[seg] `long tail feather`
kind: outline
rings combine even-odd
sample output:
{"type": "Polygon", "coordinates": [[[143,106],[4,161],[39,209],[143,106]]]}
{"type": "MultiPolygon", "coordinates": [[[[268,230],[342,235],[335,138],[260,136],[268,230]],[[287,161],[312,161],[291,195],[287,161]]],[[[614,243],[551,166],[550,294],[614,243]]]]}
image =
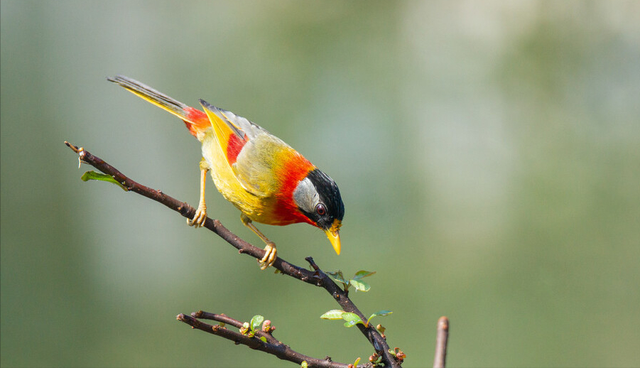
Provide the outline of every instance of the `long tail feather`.
{"type": "Polygon", "coordinates": [[[112,78],[107,78],[108,81],[113,82],[123,87],[134,94],[151,103],[167,111],[183,120],[192,134],[197,137],[197,133],[211,126],[205,113],[199,110],[195,109],[160,92],[155,89],[136,80],[122,75],[117,75],[112,78]]]}
{"type": "Polygon", "coordinates": [[[189,106],[170,97],[138,81],[122,75],[118,75],[112,78],[107,78],[107,80],[115,83],[123,87],[129,91],[149,102],[164,109],[180,118],[187,121],[189,118],[186,110],[189,106]]]}

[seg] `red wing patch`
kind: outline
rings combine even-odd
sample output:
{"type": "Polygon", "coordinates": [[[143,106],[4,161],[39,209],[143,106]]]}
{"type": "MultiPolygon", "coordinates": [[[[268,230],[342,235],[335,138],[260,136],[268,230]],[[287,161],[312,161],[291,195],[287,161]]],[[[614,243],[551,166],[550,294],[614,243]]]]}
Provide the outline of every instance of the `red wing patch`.
{"type": "Polygon", "coordinates": [[[236,161],[238,155],[244,146],[248,141],[245,134],[244,140],[235,134],[230,134],[228,141],[227,150],[226,154],[228,163],[232,166],[236,161]]]}

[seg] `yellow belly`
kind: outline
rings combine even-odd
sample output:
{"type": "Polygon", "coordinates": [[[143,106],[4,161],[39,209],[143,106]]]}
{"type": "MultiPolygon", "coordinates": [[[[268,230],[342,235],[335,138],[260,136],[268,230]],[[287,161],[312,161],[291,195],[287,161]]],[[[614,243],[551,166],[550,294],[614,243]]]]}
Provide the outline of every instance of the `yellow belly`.
{"type": "Polygon", "coordinates": [[[225,155],[212,128],[204,134],[202,141],[202,154],[210,170],[212,178],[216,187],[226,200],[230,202],[253,221],[268,224],[278,224],[272,211],[275,206],[276,198],[272,196],[258,196],[253,194],[246,190],[236,176],[232,168],[228,163],[225,155]]]}

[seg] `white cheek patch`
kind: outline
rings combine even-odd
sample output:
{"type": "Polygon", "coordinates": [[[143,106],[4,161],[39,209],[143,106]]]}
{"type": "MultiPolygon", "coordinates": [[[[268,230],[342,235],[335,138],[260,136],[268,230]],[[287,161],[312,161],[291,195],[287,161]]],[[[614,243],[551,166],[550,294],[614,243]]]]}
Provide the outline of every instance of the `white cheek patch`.
{"type": "Polygon", "coordinates": [[[309,213],[313,213],[317,204],[319,201],[319,195],[315,187],[311,181],[307,178],[306,178],[299,182],[294,191],[293,194],[294,201],[298,207],[305,211],[309,213]]]}

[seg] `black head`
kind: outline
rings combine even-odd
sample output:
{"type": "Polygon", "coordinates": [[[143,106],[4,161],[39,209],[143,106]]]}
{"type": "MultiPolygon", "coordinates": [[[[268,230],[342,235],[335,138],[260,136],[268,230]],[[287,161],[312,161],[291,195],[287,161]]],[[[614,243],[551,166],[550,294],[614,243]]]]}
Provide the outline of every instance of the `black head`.
{"type": "Polygon", "coordinates": [[[318,169],[314,169],[308,173],[306,177],[299,182],[293,194],[294,200],[299,210],[313,222],[318,227],[324,230],[335,249],[338,254],[340,253],[340,244],[339,231],[344,214],[344,205],[337,184],[327,175],[318,169]]]}

